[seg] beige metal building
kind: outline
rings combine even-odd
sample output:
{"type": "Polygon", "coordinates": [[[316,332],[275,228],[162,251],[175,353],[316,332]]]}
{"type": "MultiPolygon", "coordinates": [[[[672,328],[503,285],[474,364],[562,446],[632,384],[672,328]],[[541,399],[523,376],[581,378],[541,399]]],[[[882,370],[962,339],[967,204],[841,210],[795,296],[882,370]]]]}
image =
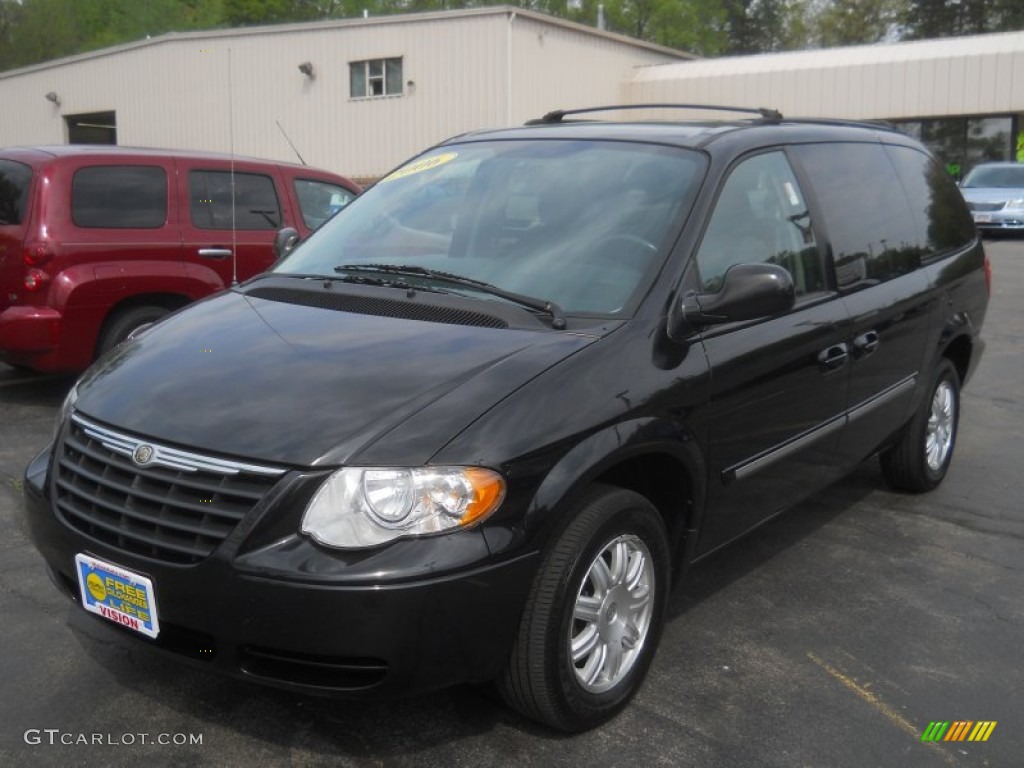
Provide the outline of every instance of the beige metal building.
{"type": "Polygon", "coordinates": [[[0,145],[114,141],[119,144],[222,151],[295,161],[286,134],[307,162],[361,179],[377,178],[411,154],[450,135],[477,128],[516,124],[554,109],[601,104],[667,102],[776,107],[787,115],[890,120],[930,145],[955,174],[985,159],[1024,158],[1024,32],[708,60],[530,11],[508,6],[168,35],[0,74],[0,145]]]}
{"type": "Polygon", "coordinates": [[[519,123],[555,108],[623,102],[625,84],[637,67],[692,58],[688,54],[533,12],[506,7],[487,8],[166,35],[0,74],[0,145],[95,142],[219,151],[296,161],[285,132],[306,162],[357,178],[378,177],[416,151],[453,134],[471,129],[519,123]]]}
{"type": "Polygon", "coordinates": [[[968,37],[713,59],[648,67],[639,71],[626,87],[630,103],[668,102],[773,107],[792,117],[830,117],[890,121],[926,142],[955,172],[986,159],[1024,158],[1024,31],[968,37]]]}

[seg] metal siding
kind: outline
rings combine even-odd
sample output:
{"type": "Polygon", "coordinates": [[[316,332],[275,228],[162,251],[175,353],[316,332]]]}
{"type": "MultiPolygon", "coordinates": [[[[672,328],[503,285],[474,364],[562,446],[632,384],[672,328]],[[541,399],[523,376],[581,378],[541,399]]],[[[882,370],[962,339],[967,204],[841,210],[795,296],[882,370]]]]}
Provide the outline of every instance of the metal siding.
{"type": "Polygon", "coordinates": [[[291,33],[167,41],[159,44],[0,79],[0,94],[6,103],[24,107],[0,112],[0,145],[65,143],[63,114],[116,110],[119,144],[220,151],[248,155],[298,162],[274,121],[278,119],[307,162],[355,177],[378,177],[413,153],[452,134],[478,127],[504,124],[504,91],[494,85],[504,80],[503,17],[494,15],[342,29],[304,30],[291,33]],[[403,80],[415,80],[415,87],[396,97],[354,100],[349,95],[349,61],[403,56],[403,80]],[[299,63],[312,61],[316,78],[311,81],[297,70],[299,63]],[[43,98],[52,89],[63,102],[59,111],[43,98]],[[229,112],[229,49],[230,53],[231,107],[229,112]]]}
{"type": "Polygon", "coordinates": [[[894,119],[927,116],[1022,112],[1024,108],[1024,31],[960,38],[681,62],[638,70],[628,89],[630,102],[672,101],[776,107],[789,116],[828,116],[859,119],[894,119]],[[708,84],[716,85],[709,98],[708,84]]]}
{"type": "Polygon", "coordinates": [[[623,103],[626,99],[627,84],[639,69],[651,64],[658,64],[674,60],[668,55],[635,47],[612,39],[592,37],[581,31],[542,24],[532,19],[518,16],[512,21],[512,66],[511,79],[513,87],[511,123],[515,124],[543,114],[551,110],[623,103]]]}
{"type": "Polygon", "coordinates": [[[1024,49],[1011,54],[1012,58],[1012,64],[1004,74],[1008,82],[1006,88],[1006,92],[1009,96],[1012,106],[1019,111],[1024,112],[1024,49]]]}

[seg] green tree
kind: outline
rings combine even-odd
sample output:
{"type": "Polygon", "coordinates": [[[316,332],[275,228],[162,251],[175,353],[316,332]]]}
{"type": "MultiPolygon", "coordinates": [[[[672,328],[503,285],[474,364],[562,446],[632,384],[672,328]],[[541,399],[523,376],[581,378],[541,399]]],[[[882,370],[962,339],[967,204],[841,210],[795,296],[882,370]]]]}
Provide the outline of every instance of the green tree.
{"type": "Polygon", "coordinates": [[[880,42],[888,37],[895,37],[898,33],[900,24],[906,12],[905,0],[832,0],[822,10],[818,17],[815,30],[816,44],[826,48],[837,46],[880,42]]]}
{"type": "Polygon", "coordinates": [[[16,67],[174,31],[207,28],[223,24],[222,0],[22,0],[0,0],[0,70],[16,67]]]}
{"type": "Polygon", "coordinates": [[[1019,0],[909,0],[904,19],[907,37],[913,39],[923,39],[1024,29],[1024,3],[1019,0]]]}
{"type": "Polygon", "coordinates": [[[726,52],[733,54],[747,54],[781,50],[786,45],[787,39],[786,33],[787,21],[792,12],[790,7],[785,0],[722,0],[728,41],[726,52]]]}

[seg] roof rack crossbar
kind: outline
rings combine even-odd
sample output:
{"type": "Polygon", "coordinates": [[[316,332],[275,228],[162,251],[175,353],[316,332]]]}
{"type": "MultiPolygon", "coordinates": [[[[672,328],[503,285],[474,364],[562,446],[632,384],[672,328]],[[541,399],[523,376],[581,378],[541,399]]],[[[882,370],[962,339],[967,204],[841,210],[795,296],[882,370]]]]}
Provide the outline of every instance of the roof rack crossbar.
{"type": "Polygon", "coordinates": [[[638,104],[603,106],[562,110],[556,110],[545,114],[542,118],[529,120],[526,125],[560,123],[565,116],[596,112],[644,109],[692,109],[733,112],[759,115],[762,119],[778,121],[783,119],[782,113],[775,109],[762,107],[758,108],[694,104],[664,103],[652,103],[648,104],[638,104]]]}

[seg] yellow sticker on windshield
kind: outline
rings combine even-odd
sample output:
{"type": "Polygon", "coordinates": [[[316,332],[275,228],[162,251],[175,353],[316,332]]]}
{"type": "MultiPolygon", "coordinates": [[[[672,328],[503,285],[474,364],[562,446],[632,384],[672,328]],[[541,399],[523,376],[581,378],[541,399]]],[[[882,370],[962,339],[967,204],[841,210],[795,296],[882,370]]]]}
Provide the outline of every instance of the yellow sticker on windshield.
{"type": "Polygon", "coordinates": [[[436,168],[453,160],[459,155],[454,152],[449,152],[417,160],[399,169],[382,179],[379,183],[387,182],[436,168]]]}

